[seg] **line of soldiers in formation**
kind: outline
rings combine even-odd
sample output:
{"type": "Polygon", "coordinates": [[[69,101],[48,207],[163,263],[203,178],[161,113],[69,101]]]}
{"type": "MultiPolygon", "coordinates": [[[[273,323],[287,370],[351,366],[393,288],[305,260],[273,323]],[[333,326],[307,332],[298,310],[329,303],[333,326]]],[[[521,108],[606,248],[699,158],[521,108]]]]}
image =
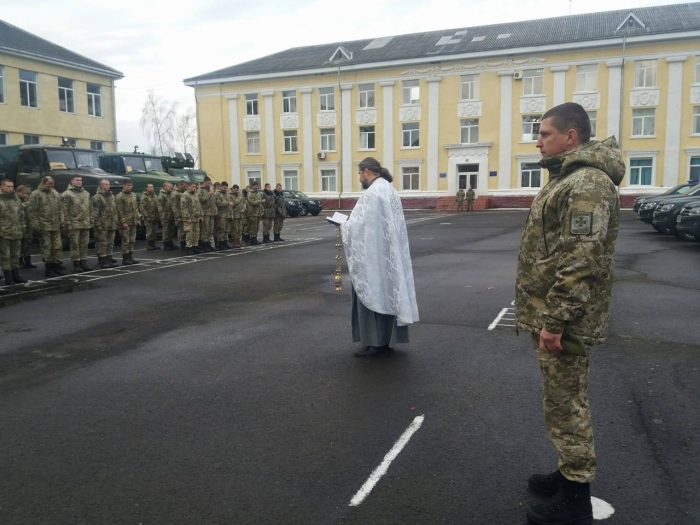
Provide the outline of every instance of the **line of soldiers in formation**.
{"type": "Polygon", "coordinates": [[[74,273],[93,270],[86,264],[90,227],[94,232],[100,269],[117,267],[113,254],[116,231],[121,233],[122,265],[138,264],[133,257],[137,226],[146,225],[147,250],[161,249],[156,243],[157,225],[162,224],[164,251],[176,250],[173,241],[177,232],[180,249],[190,255],[217,250],[242,249],[244,243],[248,245],[262,244],[257,239],[262,221],[263,243],[285,241],[280,237],[285,217],[285,204],[281,183],[273,191],[268,183],[262,193],[256,180],[242,191],[237,184],[230,189],[225,181],[215,189],[208,177],[201,183],[181,181],[175,189],[172,183],[166,182],[157,196],[151,183],[138,201],[134,193],[132,181],[127,180],[120,193],[115,196],[110,190],[110,180],[102,179],[95,195],[91,197],[83,187],[80,175],[73,177],[67,190],[60,194],[54,189],[55,181],[47,175],[30,195],[27,186],[19,186],[15,192],[14,183],[7,179],[0,180],[0,261],[6,285],[27,282],[19,273],[20,268],[37,268],[31,262],[31,244],[34,232],[38,235],[46,277],[63,276],[66,269],[61,260],[62,252],[61,230],[68,232],[74,273]],[[271,230],[275,239],[269,239],[271,230]]]}

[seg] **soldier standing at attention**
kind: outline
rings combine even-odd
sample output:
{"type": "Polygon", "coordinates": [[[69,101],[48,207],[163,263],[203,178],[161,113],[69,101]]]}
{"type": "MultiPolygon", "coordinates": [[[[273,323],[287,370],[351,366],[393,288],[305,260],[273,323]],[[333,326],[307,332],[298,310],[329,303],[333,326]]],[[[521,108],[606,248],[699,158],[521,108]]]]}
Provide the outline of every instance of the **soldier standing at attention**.
{"type": "Polygon", "coordinates": [[[119,217],[118,221],[121,227],[120,233],[121,237],[122,265],[130,265],[137,264],[140,262],[133,259],[133,252],[136,240],[137,228],[141,224],[137,198],[133,191],[133,184],[130,180],[125,182],[122,190],[116,197],[117,212],[119,217]]]}
{"type": "Polygon", "coordinates": [[[171,201],[173,190],[173,185],[169,182],[165,182],[156,200],[157,205],[163,232],[163,250],[170,251],[174,250],[173,239],[175,232],[175,220],[171,201]]]}
{"type": "Polygon", "coordinates": [[[280,236],[282,231],[286,213],[285,200],[282,189],[282,185],[278,183],[274,191],[275,208],[274,227],[274,241],[276,242],[285,241],[280,236]]]}
{"type": "Polygon", "coordinates": [[[261,243],[257,241],[257,236],[260,226],[260,220],[263,213],[263,198],[259,191],[259,184],[257,181],[253,181],[247,196],[246,206],[249,214],[249,227],[250,245],[258,245],[261,243]]]}
{"type": "Polygon", "coordinates": [[[215,197],[215,192],[209,177],[205,177],[198,192],[198,196],[202,207],[204,219],[201,226],[200,233],[201,248],[205,252],[215,251],[211,244],[211,238],[214,232],[214,223],[217,212],[215,197]]]}
{"type": "Polygon", "coordinates": [[[247,203],[247,197],[250,190],[250,186],[246,186],[242,191],[244,204],[243,208],[242,225],[242,239],[246,244],[250,245],[250,207],[247,203]]]}
{"type": "Polygon", "coordinates": [[[38,189],[32,192],[29,199],[29,211],[32,228],[39,231],[39,237],[42,256],[45,266],[45,276],[50,278],[63,275],[64,267],[61,260],[62,251],[61,230],[63,218],[60,195],[54,188],[55,183],[53,178],[49,176],[43,177],[38,189]]]}
{"type": "Polygon", "coordinates": [[[587,525],[593,522],[590,488],[597,467],[588,397],[589,367],[588,346],[603,343],[606,339],[613,282],[615,246],[619,227],[619,200],[616,188],[624,178],[625,168],[614,136],[602,142],[590,140],[590,120],[585,110],[577,103],[565,103],[551,109],[543,115],[537,145],[543,157],[539,164],[550,171],[549,181],[533,201],[521,240],[516,281],[516,326],[532,333],[532,341],[542,373],[545,425],[558,456],[558,469],[547,475],[533,474],[527,482],[534,491],[554,497],[545,503],[528,508],[527,515],[531,522],[541,525],[570,524],[587,525]]]}
{"type": "Polygon", "coordinates": [[[28,200],[29,194],[29,190],[25,185],[21,185],[16,188],[16,193],[22,203],[23,213],[25,224],[24,232],[21,245],[20,258],[20,268],[25,269],[32,269],[37,267],[31,263],[31,248],[33,232],[29,216],[28,200]]]}
{"type": "Polygon", "coordinates": [[[200,200],[197,194],[197,182],[190,182],[187,190],[182,196],[180,204],[182,222],[186,236],[187,255],[194,255],[202,253],[198,248],[200,237],[200,226],[204,219],[203,211],[200,200]]]}
{"type": "Polygon", "coordinates": [[[90,195],[82,186],[82,177],[78,175],[72,177],[69,187],[63,193],[61,197],[64,219],[70,239],[71,256],[74,272],[79,273],[92,270],[87,264],[87,255],[89,240],[89,232],[92,225],[93,213],[92,201],[90,195]]]}
{"type": "Polygon", "coordinates": [[[239,192],[239,186],[235,184],[231,188],[229,196],[231,201],[232,210],[231,211],[232,216],[231,225],[230,236],[232,243],[232,247],[238,249],[242,248],[241,239],[241,226],[243,215],[245,211],[245,199],[239,192]]]}
{"type": "Polygon", "coordinates": [[[8,179],[1,179],[0,184],[0,266],[3,272],[5,285],[26,283],[28,281],[19,275],[19,257],[25,226],[24,213],[21,201],[14,191],[14,183],[8,179]]]}
{"type": "Polygon", "coordinates": [[[140,213],[146,227],[147,250],[156,250],[161,248],[157,244],[157,231],[159,220],[159,212],[153,184],[148,183],[139,203],[140,213]]]}
{"type": "Polygon", "coordinates": [[[110,189],[110,182],[106,179],[101,179],[99,183],[99,188],[96,193],[92,198],[93,210],[93,222],[96,240],[98,260],[101,269],[113,268],[117,266],[112,261],[112,256],[116,231],[119,226],[116,204],[116,200],[110,189]]]}
{"type": "Polygon", "coordinates": [[[470,185],[469,187],[466,194],[467,206],[467,210],[469,211],[473,211],[473,205],[475,198],[475,192],[470,185]]]}
{"type": "Polygon", "coordinates": [[[186,247],[186,234],[181,215],[181,207],[180,205],[182,197],[187,190],[188,184],[185,180],[178,182],[177,189],[172,193],[171,202],[173,215],[177,226],[177,235],[180,246],[180,251],[185,251],[186,247]]]}
{"type": "Polygon", "coordinates": [[[228,191],[228,183],[224,181],[220,183],[219,188],[215,195],[215,203],[217,210],[215,230],[215,236],[216,248],[220,250],[227,250],[232,248],[228,244],[228,237],[231,226],[231,213],[232,203],[228,191]]]}
{"type": "Polygon", "coordinates": [[[275,216],[275,199],[274,194],[271,189],[271,185],[267,183],[264,188],[263,195],[263,243],[271,243],[270,236],[270,232],[272,228],[275,216]]]}
{"type": "Polygon", "coordinates": [[[460,187],[456,195],[457,210],[459,211],[463,211],[463,205],[465,197],[465,193],[463,188],[460,187]]]}

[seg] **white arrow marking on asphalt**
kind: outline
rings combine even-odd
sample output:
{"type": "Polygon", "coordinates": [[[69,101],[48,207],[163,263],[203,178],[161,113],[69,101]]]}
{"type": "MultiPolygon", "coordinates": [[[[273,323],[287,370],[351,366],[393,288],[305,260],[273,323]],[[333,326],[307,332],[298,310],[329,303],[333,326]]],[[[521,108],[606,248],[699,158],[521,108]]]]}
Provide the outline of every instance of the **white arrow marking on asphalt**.
{"type": "Polygon", "coordinates": [[[388,471],[389,466],[402,450],[412,436],[421,426],[424,420],[424,415],[416,417],[392,448],[385,456],[381,464],[375,469],[367,480],[351,500],[350,506],[357,506],[361,504],[384,474],[388,471]]]}
{"type": "Polygon", "coordinates": [[[591,497],[591,501],[593,509],[593,516],[595,520],[603,520],[609,518],[615,512],[612,506],[606,502],[598,498],[591,497]]]}

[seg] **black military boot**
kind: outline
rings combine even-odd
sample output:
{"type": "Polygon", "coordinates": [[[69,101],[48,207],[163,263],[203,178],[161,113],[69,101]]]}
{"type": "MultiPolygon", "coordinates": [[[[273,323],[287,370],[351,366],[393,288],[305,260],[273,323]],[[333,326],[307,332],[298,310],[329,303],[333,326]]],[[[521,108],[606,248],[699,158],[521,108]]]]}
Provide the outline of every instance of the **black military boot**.
{"type": "Polygon", "coordinates": [[[180,242],[180,251],[187,251],[186,242],[180,242]]]}
{"type": "Polygon", "coordinates": [[[131,252],[127,255],[129,255],[129,259],[132,265],[133,264],[138,264],[142,261],[136,260],[134,260],[133,256],[133,252],[131,252]]]}
{"type": "Polygon", "coordinates": [[[166,241],[162,244],[164,244],[163,249],[165,251],[171,251],[174,249],[172,241],[166,241]]]}
{"type": "Polygon", "coordinates": [[[216,251],[212,245],[211,241],[206,241],[208,242],[203,243],[205,253],[206,252],[211,252],[216,251]]]}
{"type": "Polygon", "coordinates": [[[67,269],[63,262],[62,261],[58,261],[55,265],[58,270],[65,270],[67,269]]]}
{"type": "Polygon", "coordinates": [[[31,261],[31,256],[20,257],[21,265],[20,263],[20,268],[25,269],[32,269],[37,268],[37,266],[32,264],[31,261]]]}
{"type": "Polygon", "coordinates": [[[262,243],[258,242],[257,237],[251,237],[250,244],[251,246],[255,245],[259,245],[262,243]]]}
{"type": "Polygon", "coordinates": [[[590,494],[590,483],[579,483],[564,479],[558,493],[546,502],[529,508],[526,513],[530,522],[539,525],[593,525],[593,515],[590,494]]]}
{"type": "Polygon", "coordinates": [[[247,244],[249,244],[251,240],[250,235],[242,235],[242,241],[247,244]]]}
{"type": "Polygon", "coordinates": [[[274,236],[274,242],[284,242],[285,240],[281,238],[280,233],[275,233],[274,236]]]}
{"type": "Polygon", "coordinates": [[[12,279],[16,284],[21,284],[26,283],[29,281],[19,275],[19,269],[14,267],[11,271],[12,279]]]}
{"type": "Polygon", "coordinates": [[[65,274],[64,269],[65,271],[65,265],[63,265],[63,263],[59,261],[58,263],[52,263],[52,267],[56,276],[64,276],[65,274]]]}
{"type": "Polygon", "coordinates": [[[197,255],[201,253],[197,248],[193,246],[194,247],[188,247],[187,250],[187,255],[197,255]]]}
{"type": "Polygon", "coordinates": [[[80,260],[79,262],[81,267],[84,272],[90,271],[93,269],[87,265],[87,260],[80,260]]]}
{"type": "Polygon", "coordinates": [[[263,235],[263,244],[268,243],[274,242],[270,240],[270,238],[269,234],[267,235],[263,235]]]}
{"type": "Polygon", "coordinates": [[[73,272],[76,273],[81,273],[84,271],[80,263],[80,261],[73,261],[73,272]]]}
{"type": "Polygon", "coordinates": [[[554,496],[559,490],[562,483],[565,479],[558,469],[555,471],[546,475],[540,474],[533,474],[528,479],[528,486],[532,491],[545,496],[548,497],[554,496]]]}
{"type": "Polygon", "coordinates": [[[108,261],[115,267],[118,266],[118,261],[112,255],[108,255],[110,256],[107,256],[108,261]]]}
{"type": "Polygon", "coordinates": [[[124,253],[122,257],[122,266],[124,266],[133,264],[130,259],[128,253],[124,253]]]}
{"type": "Polygon", "coordinates": [[[57,272],[57,271],[54,264],[52,263],[45,263],[45,277],[47,278],[51,278],[60,276],[61,274],[57,272]]]}
{"type": "Polygon", "coordinates": [[[214,247],[215,251],[219,251],[223,250],[222,243],[219,241],[214,241],[214,247]]]}
{"type": "Polygon", "coordinates": [[[4,285],[13,285],[14,281],[12,277],[12,272],[7,270],[3,270],[4,281],[4,285]]]}
{"type": "Polygon", "coordinates": [[[151,240],[147,240],[147,249],[148,251],[152,251],[157,249],[155,246],[155,241],[151,240]]]}
{"type": "Polygon", "coordinates": [[[228,250],[232,249],[232,247],[229,243],[229,242],[225,240],[222,244],[223,244],[223,248],[224,250],[228,250]]]}

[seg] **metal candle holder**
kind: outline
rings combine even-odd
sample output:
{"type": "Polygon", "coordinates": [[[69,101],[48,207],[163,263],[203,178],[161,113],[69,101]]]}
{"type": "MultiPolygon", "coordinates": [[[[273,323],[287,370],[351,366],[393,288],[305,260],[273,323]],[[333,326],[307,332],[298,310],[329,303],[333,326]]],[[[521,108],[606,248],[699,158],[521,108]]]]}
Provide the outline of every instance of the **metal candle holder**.
{"type": "Polygon", "coordinates": [[[334,280],[335,290],[340,292],[342,289],[342,281],[340,261],[342,260],[341,253],[342,249],[341,230],[339,225],[337,228],[336,243],[335,245],[338,251],[338,252],[335,256],[336,263],[334,280]]]}

